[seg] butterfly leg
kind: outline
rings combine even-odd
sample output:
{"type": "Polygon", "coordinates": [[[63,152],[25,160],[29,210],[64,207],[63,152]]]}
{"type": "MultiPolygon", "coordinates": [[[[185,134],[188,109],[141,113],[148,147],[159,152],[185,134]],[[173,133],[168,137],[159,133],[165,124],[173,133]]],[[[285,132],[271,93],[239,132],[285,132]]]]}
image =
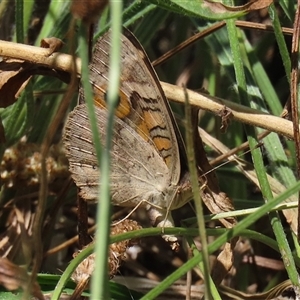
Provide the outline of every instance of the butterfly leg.
{"type": "Polygon", "coordinates": [[[113,223],[112,226],[115,226],[121,223],[125,220],[129,218],[141,205],[142,207],[143,201],[142,201],[134,207],[125,217],[118,221],[113,223]]]}
{"type": "Polygon", "coordinates": [[[122,219],[112,224],[112,226],[115,226],[129,217],[135,211],[140,207],[146,207],[150,220],[150,221],[153,226],[160,227],[162,230],[162,236],[164,240],[170,244],[172,249],[174,250],[178,249],[179,245],[177,237],[173,235],[167,235],[163,234],[164,232],[164,228],[170,228],[174,227],[174,222],[171,214],[169,209],[165,209],[146,200],[143,200],[138,204],[122,219]]]}

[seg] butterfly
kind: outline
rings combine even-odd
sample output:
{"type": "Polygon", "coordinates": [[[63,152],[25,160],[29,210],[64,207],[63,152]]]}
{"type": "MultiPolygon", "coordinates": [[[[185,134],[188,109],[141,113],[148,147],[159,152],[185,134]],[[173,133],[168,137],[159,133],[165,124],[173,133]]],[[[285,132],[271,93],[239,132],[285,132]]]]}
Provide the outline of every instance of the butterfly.
{"type": "MultiPolygon", "coordinates": [[[[129,207],[144,206],[148,211],[150,219],[153,225],[164,227],[170,227],[174,224],[170,211],[179,208],[192,199],[192,192],[187,169],[185,146],[168,102],[165,96],[157,76],[144,50],[132,33],[124,29],[121,38],[121,70],[119,94],[119,102],[115,112],[111,154],[111,167],[110,182],[111,200],[114,205],[129,207]]],[[[92,135],[82,88],[80,88],[80,103],[69,115],[65,126],[64,141],[70,171],[75,182],[80,191],[80,196],[87,201],[94,200],[98,197],[100,171],[97,160],[92,139],[92,135]]],[[[111,32],[109,31],[97,40],[90,67],[90,81],[93,87],[95,112],[101,141],[105,141],[108,112],[106,106],[106,95],[108,83],[109,61],[109,55],[111,47],[111,32]]]]}

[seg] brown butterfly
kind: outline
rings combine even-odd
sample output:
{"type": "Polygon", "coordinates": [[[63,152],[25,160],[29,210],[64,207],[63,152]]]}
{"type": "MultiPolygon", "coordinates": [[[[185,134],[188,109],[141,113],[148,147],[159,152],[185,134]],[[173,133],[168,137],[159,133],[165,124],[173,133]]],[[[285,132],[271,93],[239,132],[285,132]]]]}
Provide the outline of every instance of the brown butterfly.
{"type": "MultiPolygon", "coordinates": [[[[132,207],[143,205],[148,211],[152,223],[158,226],[173,226],[173,220],[169,211],[180,207],[191,199],[192,195],[186,161],[186,153],[182,139],[172,113],[157,76],[144,50],[132,33],[125,29],[121,38],[121,71],[119,97],[119,103],[115,113],[111,154],[112,162],[110,180],[111,198],[114,205],[132,207]]],[[[86,104],[80,104],[70,113],[65,127],[64,140],[67,155],[73,179],[80,190],[80,195],[86,200],[93,200],[97,199],[100,172],[94,148],[86,104]]],[[[105,99],[108,83],[109,61],[109,55],[111,47],[111,35],[110,31],[97,41],[90,68],[90,80],[93,87],[95,110],[101,141],[105,140],[106,136],[107,112],[105,99]]],[[[80,88],[80,98],[83,103],[83,90],[80,88]]]]}

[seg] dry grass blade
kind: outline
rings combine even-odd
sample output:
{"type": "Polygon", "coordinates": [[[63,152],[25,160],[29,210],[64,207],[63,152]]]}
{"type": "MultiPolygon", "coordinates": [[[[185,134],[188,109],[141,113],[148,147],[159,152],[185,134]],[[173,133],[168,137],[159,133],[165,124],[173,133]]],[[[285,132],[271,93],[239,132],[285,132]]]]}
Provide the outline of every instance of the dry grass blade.
{"type": "MultiPolygon", "coordinates": [[[[235,155],[227,157],[229,162],[234,162],[239,171],[243,174],[252,182],[259,188],[260,187],[254,167],[250,164],[242,160],[238,156],[235,155]]],[[[223,144],[218,140],[206,133],[203,129],[199,128],[199,133],[203,139],[204,143],[219,153],[222,154],[228,153],[230,149],[223,144]]],[[[297,232],[297,225],[298,215],[297,208],[291,208],[293,209],[284,210],[283,213],[292,230],[296,234],[297,232]]],[[[275,197],[279,195],[286,190],[286,187],[282,185],[279,181],[272,177],[273,176],[268,175],[268,180],[272,189],[274,196],[275,197]]],[[[285,200],[286,203],[293,202],[297,200],[295,195],[285,200]]]]}

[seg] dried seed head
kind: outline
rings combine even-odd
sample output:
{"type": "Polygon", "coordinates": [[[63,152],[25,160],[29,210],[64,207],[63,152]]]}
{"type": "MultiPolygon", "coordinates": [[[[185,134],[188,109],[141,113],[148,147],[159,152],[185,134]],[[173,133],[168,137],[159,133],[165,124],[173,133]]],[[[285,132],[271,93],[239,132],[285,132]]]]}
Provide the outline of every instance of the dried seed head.
{"type": "MultiPolygon", "coordinates": [[[[136,241],[129,240],[125,240],[120,242],[111,244],[109,250],[109,256],[108,260],[109,268],[109,277],[113,278],[117,272],[121,264],[126,258],[126,249],[134,243],[136,243],[136,241]]],[[[83,282],[88,282],[94,270],[95,253],[90,255],[80,263],[72,275],[72,279],[79,285],[83,285],[83,282]]],[[[135,221],[127,219],[114,226],[112,226],[111,230],[111,234],[114,235],[123,233],[135,230],[141,229],[141,226],[135,221]]],[[[75,258],[79,252],[73,253],[75,258]]]]}
{"type": "MultiPolygon", "coordinates": [[[[7,187],[21,186],[26,187],[39,186],[41,167],[41,160],[40,145],[21,142],[10,148],[6,149],[0,167],[0,174],[2,183],[7,187]]],[[[65,179],[69,177],[68,164],[61,145],[53,145],[50,149],[49,154],[46,160],[47,175],[49,187],[52,191],[60,190],[59,183],[64,182],[58,179],[65,179]]]]}
{"type": "MultiPolygon", "coordinates": [[[[135,243],[136,243],[136,240],[127,240],[120,242],[111,244],[110,246],[109,253],[109,277],[112,278],[115,276],[121,264],[126,258],[126,249],[135,243]]],[[[111,235],[115,235],[127,232],[136,230],[141,229],[141,227],[136,221],[128,219],[126,219],[111,228],[111,235]]]]}

